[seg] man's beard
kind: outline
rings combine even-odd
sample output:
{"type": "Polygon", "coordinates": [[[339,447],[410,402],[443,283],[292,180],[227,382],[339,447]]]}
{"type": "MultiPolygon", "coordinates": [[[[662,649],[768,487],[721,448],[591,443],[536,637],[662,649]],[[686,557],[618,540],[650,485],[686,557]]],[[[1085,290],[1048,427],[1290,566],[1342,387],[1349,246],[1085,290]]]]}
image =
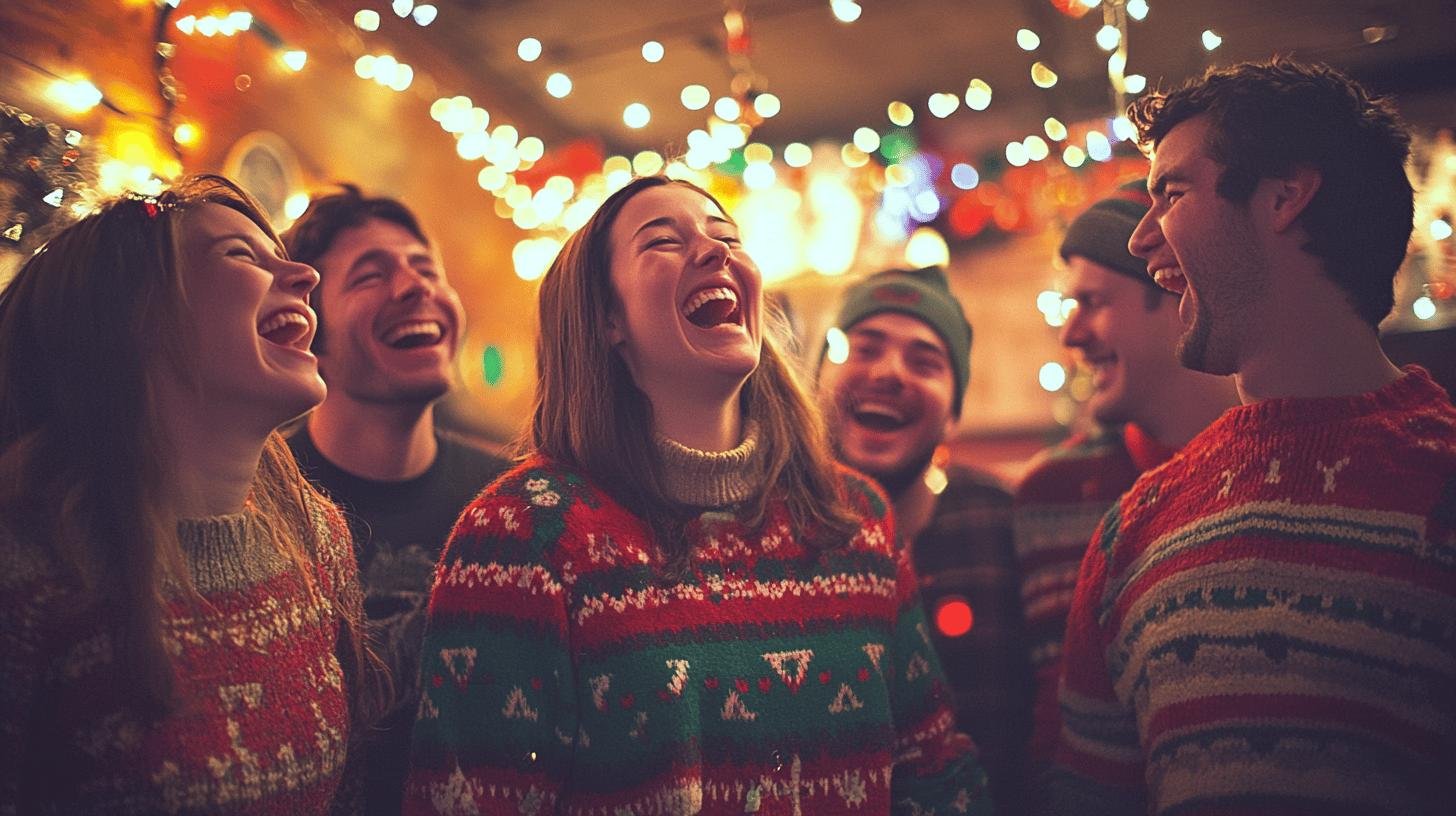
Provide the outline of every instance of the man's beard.
{"type": "Polygon", "coordinates": [[[896,501],[914,484],[921,479],[932,459],[934,452],[934,446],[909,458],[901,467],[882,473],[874,473],[868,474],[876,480],[889,496],[892,502],[896,501]]]}

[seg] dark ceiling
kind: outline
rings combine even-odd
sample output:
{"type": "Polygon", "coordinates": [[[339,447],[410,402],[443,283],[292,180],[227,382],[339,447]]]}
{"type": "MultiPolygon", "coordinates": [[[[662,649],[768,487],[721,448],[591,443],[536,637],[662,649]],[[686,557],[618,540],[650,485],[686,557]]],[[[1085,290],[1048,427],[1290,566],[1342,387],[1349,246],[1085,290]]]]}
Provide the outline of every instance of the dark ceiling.
{"type": "MultiPolygon", "coordinates": [[[[1074,19],[1058,10],[1052,0],[860,0],[861,17],[851,24],[837,21],[827,0],[746,0],[751,62],[759,87],[780,97],[783,112],[761,125],[753,138],[773,144],[824,138],[847,140],[859,126],[887,129],[886,104],[899,99],[915,107],[917,128],[961,149],[978,149],[1038,130],[1048,115],[1071,121],[1114,111],[1104,53],[1093,40],[1103,21],[1101,8],[1074,19]],[[962,106],[944,121],[926,113],[926,100],[934,91],[963,95],[971,78],[981,78],[993,87],[993,103],[984,113],[962,106]],[[1035,88],[1028,69],[1034,60],[1042,60],[1061,76],[1055,88],[1035,88]],[[1022,27],[1037,32],[1042,43],[1031,54],[1017,47],[1016,32],[1022,27]]],[[[525,126],[549,138],[593,134],[613,150],[680,149],[689,130],[703,126],[708,111],[688,111],[678,99],[684,84],[702,83],[717,97],[727,94],[733,72],[726,54],[722,2],[679,0],[438,0],[440,20],[431,32],[443,52],[490,87],[525,126]],[[623,124],[622,109],[633,101],[645,103],[653,114],[648,126],[636,131],[623,124]],[[545,92],[545,78],[559,70],[575,83],[571,95],[559,100],[545,92]],[[532,64],[517,58],[517,43],[526,36],[540,39],[544,53],[532,64]],[[640,48],[647,39],[662,42],[666,56],[655,65],[644,60],[640,48]]],[[[1146,19],[1128,21],[1128,72],[1146,75],[1150,86],[1179,80],[1208,66],[1281,54],[1332,63],[1383,91],[1396,93],[1409,118],[1430,124],[1456,123],[1456,2],[1449,0],[1370,2],[1335,0],[1149,0],[1146,19]],[[1208,28],[1224,40],[1218,50],[1206,52],[1199,39],[1208,28]]]]}

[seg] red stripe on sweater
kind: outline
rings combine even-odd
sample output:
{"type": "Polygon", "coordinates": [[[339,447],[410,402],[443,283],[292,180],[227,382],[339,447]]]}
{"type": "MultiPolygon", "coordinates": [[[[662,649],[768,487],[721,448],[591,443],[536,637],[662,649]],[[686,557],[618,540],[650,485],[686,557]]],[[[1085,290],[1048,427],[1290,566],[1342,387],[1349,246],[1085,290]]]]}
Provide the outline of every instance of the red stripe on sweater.
{"type": "Polygon", "coordinates": [[[1434,755],[1442,748],[1442,738],[1438,733],[1397,717],[1389,710],[1351,700],[1296,694],[1238,694],[1199,697],[1155,709],[1147,727],[1148,740],[1155,743],[1160,735],[1175,730],[1222,725],[1259,720],[1266,724],[1291,724],[1301,721],[1316,723],[1318,728],[1340,725],[1369,734],[1377,735],[1416,753],[1434,755]]]}

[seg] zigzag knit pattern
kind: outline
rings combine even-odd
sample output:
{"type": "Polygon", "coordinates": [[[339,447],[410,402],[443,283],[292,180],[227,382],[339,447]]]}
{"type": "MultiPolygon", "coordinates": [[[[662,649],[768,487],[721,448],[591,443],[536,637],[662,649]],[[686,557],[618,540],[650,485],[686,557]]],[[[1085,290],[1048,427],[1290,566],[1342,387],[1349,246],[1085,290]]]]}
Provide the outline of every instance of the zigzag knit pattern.
{"type": "Polygon", "coordinates": [[[1068,626],[1062,703],[1064,723],[1054,795],[1088,813],[1093,800],[1156,814],[1449,813],[1451,768],[1456,757],[1456,408],[1421,369],[1413,368],[1381,391],[1340,399],[1273,400],[1230,410],[1163,467],[1143,476],[1104,520],[1083,564],[1068,626]]]}
{"type": "Polygon", "coordinates": [[[83,595],[36,548],[0,536],[0,562],[9,565],[0,582],[0,814],[327,814],[344,769],[349,731],[348,703],[335,647],[343,608],[361,603],[348,531],[337,508],[313,505],[311,515],[324,545],[314,565],[312,593],[292,564],[277,553],[250,512],[183,522],[178,528],[192,580],[206,603],[195,605],[174,597],[164,606],[163,637],[175,674],[175,711],[158,722],[142,721],[118,696],[111,664],[115,647],[104,616],[116,614],[83,595]]]}
{"type": "Polygon", "coordinates": [[[503,476],[462,513],[437,571],[423,656],[421,708],[415,730],[405,812],[455,814],[792,814],[985,813],[985,780],[966,740],[954,731],[947,690],[927,632],[907,554],[894,543],[886,499],[861,476],[843,476],[864,521],[848,547],[820,554],[809,553],[791,533],[785,506],[776,503],[755,529],[728,511],[707,512],[686,526],[695,553],[685,574],[670,578],[650,528],[577,472],[536,457],[503,476]]]}
{"type": "Polygon", "coordinates": [[[1030,662],[1034,676],[1033,724],[1029,752],[1032,762],[1041,766],[1051,761],[1061,724],[1056,695],[1061,671],[1061,648],[1081,560],[1102,516],[1143,472],[1161,464],[1174,454],[1132,424],[1122,428],[1079,434],[1037,456],[1015,492],[1013,518],[1016,553],[1021,573],[1021,592],[1030,662]]]}

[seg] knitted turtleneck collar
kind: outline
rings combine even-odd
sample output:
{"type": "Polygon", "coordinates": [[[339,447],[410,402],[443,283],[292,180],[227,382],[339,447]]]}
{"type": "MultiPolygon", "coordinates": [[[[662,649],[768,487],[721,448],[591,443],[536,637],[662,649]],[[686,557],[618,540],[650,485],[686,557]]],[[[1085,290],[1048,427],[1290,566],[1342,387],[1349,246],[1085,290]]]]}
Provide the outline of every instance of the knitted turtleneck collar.
{"type": "Polygon", "coordinates": [[[201,593],[241,590],[273,576],[287,568],[287,560],[269,541],[262,521],[252,512],[243,512],[211,517],[180,520],[178,524],[179,541],[195,588],[201,593]]]}
{"type": "Polygon", "coordinates": [[[744,439],[736,448],[721,452],[706,452],[690,448],[659,434],[656,438],[657,451],[661,462],[665,488],[671,499],[685,505],[704,508],[723,507],[741,502],[757,494],[763,487],[761,478],[762,458],[758,442],[759,428],[754,420],[747,420],[744,439]]]}

